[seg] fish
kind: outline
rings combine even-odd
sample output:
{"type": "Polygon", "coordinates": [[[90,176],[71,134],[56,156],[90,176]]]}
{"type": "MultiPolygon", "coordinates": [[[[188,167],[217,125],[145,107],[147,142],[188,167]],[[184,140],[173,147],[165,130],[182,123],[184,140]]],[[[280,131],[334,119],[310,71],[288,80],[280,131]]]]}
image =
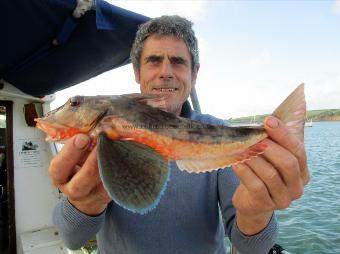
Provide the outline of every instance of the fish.
{"type": "MultiPolygon", "coordinates": [[[[43,117],[35,119],[37,127],[47,134],[47,140],[55,142],[64,141],[79,133],[89,134],[96,142],[99,173],[105,189],[115,203],[128,210],[136,213],[145,214],[156,207],[165,191],[170,175],[169,162],[175,161],[179,169],[192,173],[210,172],[243,162],[264,153],[267,147],[262,141],[268,137],[263,126],[242,126],[212,125],[181,117],[166,111],[166,102],[161,96],[136,94],[116,95],[80,96],[72,97],[62,106],[48,113],[43,117]]],[[[304,84],[301,84],[286,98],[272,114],[282,120],[288,128],[299,140],[303,141],[306,106],[304,91],[304,84]]]]}

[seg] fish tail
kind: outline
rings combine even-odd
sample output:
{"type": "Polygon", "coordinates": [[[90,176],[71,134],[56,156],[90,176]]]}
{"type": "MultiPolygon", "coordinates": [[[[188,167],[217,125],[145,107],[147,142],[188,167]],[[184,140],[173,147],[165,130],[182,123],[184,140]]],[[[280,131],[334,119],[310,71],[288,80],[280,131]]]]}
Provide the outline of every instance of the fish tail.
{"type": "Polygon", "coordinates": [[[299,140],[303,142],[304,138],[304,129],[306,114],[306,104],[304,90],[304,84],[302,83],[283,101],[273,113],[272,115],[278,118],[285,123],[289,130],[299,138],[299,140]]]}

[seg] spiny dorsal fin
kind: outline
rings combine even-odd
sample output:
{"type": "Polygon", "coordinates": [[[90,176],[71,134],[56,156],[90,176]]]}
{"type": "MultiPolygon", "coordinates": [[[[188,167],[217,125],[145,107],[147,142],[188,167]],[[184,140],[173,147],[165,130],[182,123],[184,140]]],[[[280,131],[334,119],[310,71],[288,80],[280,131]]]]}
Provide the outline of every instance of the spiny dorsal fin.
{"type": "Polygon", "coordinates": [[[152,95],[154,94],[147,95],[135,93],[131,93],[133,94],[125,94],[121,96],[138,101],[140,103],[141,103],[145,104],[154,108],[159,108],[157,109],[165,110],[166,108],[166,102],[164,97],[159,95],[152,95]]]}

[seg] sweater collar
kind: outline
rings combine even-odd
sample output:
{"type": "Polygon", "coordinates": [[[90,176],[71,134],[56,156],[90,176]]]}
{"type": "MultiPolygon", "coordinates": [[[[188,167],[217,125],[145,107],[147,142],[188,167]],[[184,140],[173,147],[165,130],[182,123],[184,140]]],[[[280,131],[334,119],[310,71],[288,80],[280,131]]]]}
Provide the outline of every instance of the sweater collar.
{"type": "Polygon", "coordinates": [[[188,100],[187,100],[183,103],[181,111],[180,116],[186,118],[190,118],[192,113],[192,110],[190,104],[188,100]]]}

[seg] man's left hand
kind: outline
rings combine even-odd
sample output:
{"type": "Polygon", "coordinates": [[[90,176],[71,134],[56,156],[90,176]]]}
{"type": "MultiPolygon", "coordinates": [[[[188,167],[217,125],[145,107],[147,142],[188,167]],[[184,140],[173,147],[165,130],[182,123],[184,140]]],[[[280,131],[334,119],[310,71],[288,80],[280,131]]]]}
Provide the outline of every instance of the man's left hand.
{"type": "Polygon", "coordinates": [[[293,201],[301,197],[303,193],[304,187],[309,182],[309,171],[307,165],[306,155],[304,143],[288,130],[284,123],[275,117],[270,116],[265,121],[265,129],[270,137],[261,142],[268,146],[262,155],[240,164],[233,166],[233,170],[240,177],[240,184],[233,197],[233,203],[236,210],[236,214],[237,224],[241,232],[247,235],[253,235],[264,229],[268,224],[272,216],[274,210],[287,208],[293,201]]]}

